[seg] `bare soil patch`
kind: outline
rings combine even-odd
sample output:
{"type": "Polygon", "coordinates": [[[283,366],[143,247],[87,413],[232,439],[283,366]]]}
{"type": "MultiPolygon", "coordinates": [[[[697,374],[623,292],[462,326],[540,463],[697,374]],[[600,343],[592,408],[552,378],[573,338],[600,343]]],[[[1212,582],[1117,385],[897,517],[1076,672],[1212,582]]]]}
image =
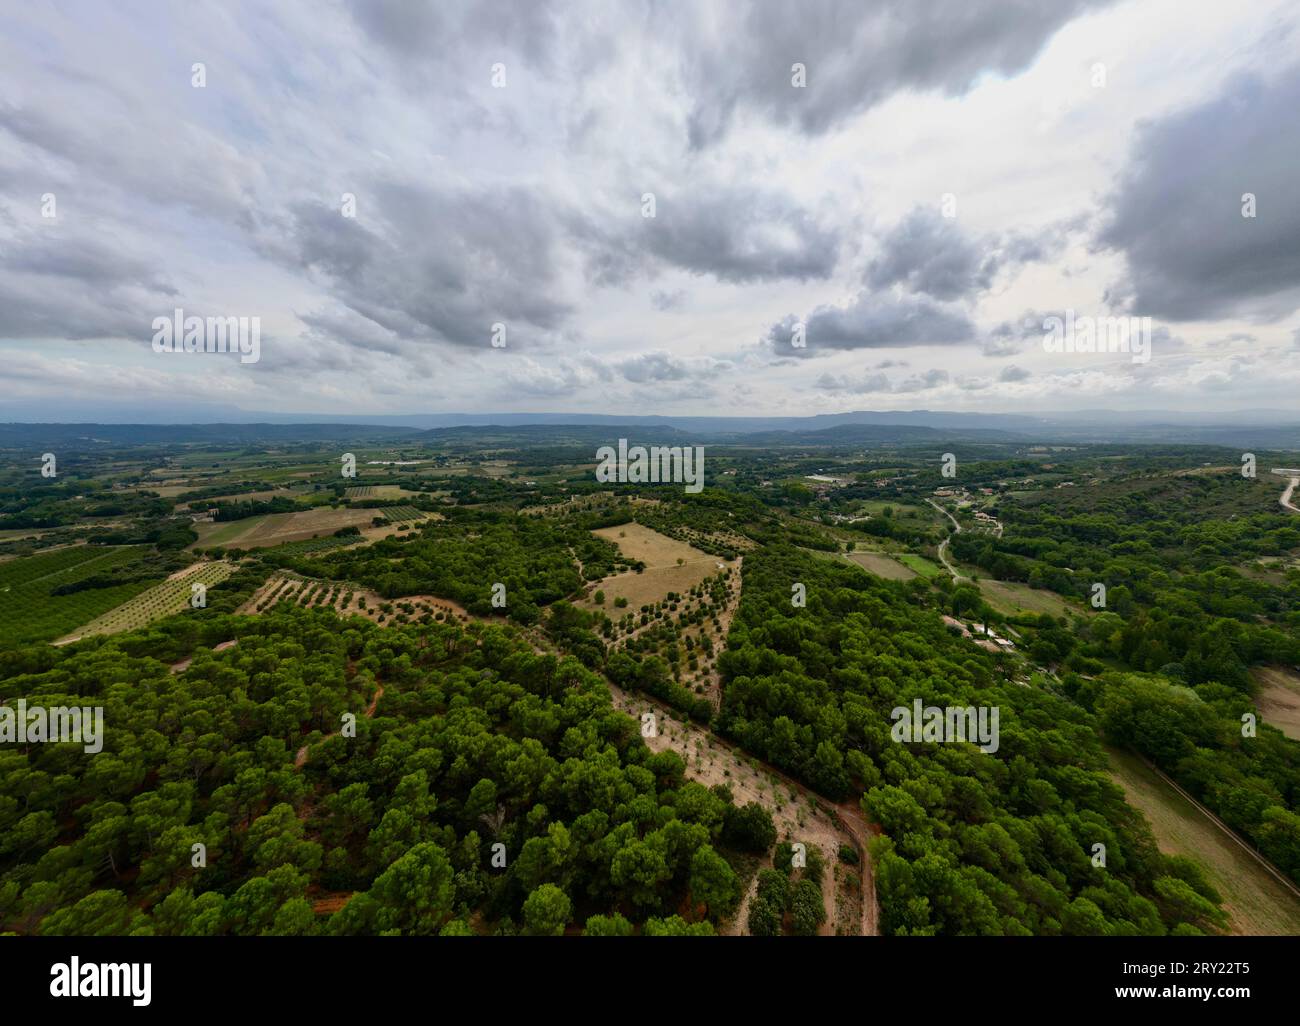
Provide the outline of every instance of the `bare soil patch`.
{"type": "Polygon", "coordinates": [[[674,565],[679,558],[688,561],[709,558],[706,553],[635,522],[599,529],[591,532],[615,544],[629,558],[645,563],[648,569],[674,565]]]}
{"type": "Polygon", "coordinates": [[[612,607],[616,598],[626,598],[630,609],[661,601],[670,592],[687,592],[726,565],[725,561],[638,524],[631,523],[598,530],[593,533],[616,544],[625,555],[647,565],[643,572],[629,571],[603,578],[593,589],[605,591],[607,608],[612,607]]]}

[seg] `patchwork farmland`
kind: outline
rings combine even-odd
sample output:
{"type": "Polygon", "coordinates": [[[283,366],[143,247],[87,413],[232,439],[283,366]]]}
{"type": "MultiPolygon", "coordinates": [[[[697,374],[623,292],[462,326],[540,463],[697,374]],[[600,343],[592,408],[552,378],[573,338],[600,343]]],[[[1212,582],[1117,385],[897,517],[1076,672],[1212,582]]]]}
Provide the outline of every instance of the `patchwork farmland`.
{"type": "Polygon", "coordinates": [[[94,576],[141,561],[148,551],[140,546],[109,547],[78,545],[28,557],[15,558],[0,564],[0,631],[8,642],[20,642],[52,639],[124,602],[148,588],[151,581],[132,581],[116,585],[59,593],[57,589],[64,586],[74,586],[94,576]]]}
{"type": "Polygon", "coordinates": [[[382,512],[385,518],[391,523],[412,523],[424,520],[428,515],[412,506],[406,505],[383,507],[382,512]]]}
{"type": "Polygon", "coordinates": [[[245,549],[262,548],[329,535],[344,527],[368,527],[375,517],[384,514],[381,508],[345,509],[321,508],[253,517],[228,523],[198,524],[200,539],[194,546],[206,548],[216,545],[245,549]]]}
{"type": "Polygon", "coordinates": [[[94,635],[111,634],[139,628],[182,611],[190,606],[195,584],[202,584],[209,589],[214,587],[231,575],[235,565],[222,561],[203,561],[192,565],[98,617],[59,640],[56,644],[64,644],[94,635]]]}

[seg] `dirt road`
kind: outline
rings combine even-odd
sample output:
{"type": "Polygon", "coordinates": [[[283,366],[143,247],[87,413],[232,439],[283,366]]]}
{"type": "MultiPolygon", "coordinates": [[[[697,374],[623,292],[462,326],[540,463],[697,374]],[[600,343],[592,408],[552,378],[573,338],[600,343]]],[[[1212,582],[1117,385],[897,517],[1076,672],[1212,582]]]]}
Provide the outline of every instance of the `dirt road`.
{"type": "MultiPolygon", "coordinates": [[[[609,682],[615,707],[641,722],[641,713],[654,712],[656,719],[655,735],[644,740],[654,752],[671,748],[685,760],[687,777],[710,787],[721,782],[731,788],[739,805],[755,800],[769,810],[781,839],[799,840],[822,849],[828,871],[823,891],[828,915],[822,934],[831,936],[847,914],[853,920],[842,924],[854,935],[872,936],[878,933],[878,909],[867,842],[873,834],[864,813],[851,801],[835,805],[773,766],[758,760],[698,724],[686,723],[665,706],[644,694],[628,692],[609,682]],[[840,844],[847,844],[859,853],[858,867],[841,865],[838,854],[840,844]],[[851,870],[860,876],[860,892],[851,887],[846,877],[851,870]]],[[[753,890],[753,882],[731,924],[731,932],[739,934],[745,927],[745,912],[753,890]]]]}

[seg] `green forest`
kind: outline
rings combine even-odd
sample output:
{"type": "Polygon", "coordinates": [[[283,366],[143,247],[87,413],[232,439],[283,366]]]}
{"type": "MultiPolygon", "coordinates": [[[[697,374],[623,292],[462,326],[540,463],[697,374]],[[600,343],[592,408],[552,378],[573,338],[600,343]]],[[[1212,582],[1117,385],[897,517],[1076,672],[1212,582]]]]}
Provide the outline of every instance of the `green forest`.
{"type": "Polygon", "coordinates": [[[11,931],[52,935],[96,935],[564,933],[704,933],[740,899],[734,862],[770,839],[771,822],[758,807],[738,808],[727,793],[685,781],[680,757],[649,754],[631,718],[614,711],[601,680],[571,658],[540,655],[502,627],[379,628],[355,618],[342,629],[329,612],[281,610],[260,618],[174,619],[149,635],[125,635],[65,651],[25,648],[3,656],[3,692],[50,704],[103,704],[111,728],[105,752],[87,761],[72,744],[0,751],[0,918],[11,931]],[[355,896],[336,913],[317,916],[313,904],[341,891],[355,896]],[[190,652],[194,660],[182,674],[170,673],[166,660],[190,652]],[[225,639],[239,643],[219,658],[209,650],[225,639]],[[204,845],[205,866],[194,866],[195,844],[204,845]],[[344,736],[344,715],[354,718],[354,736],[344,736]]]}

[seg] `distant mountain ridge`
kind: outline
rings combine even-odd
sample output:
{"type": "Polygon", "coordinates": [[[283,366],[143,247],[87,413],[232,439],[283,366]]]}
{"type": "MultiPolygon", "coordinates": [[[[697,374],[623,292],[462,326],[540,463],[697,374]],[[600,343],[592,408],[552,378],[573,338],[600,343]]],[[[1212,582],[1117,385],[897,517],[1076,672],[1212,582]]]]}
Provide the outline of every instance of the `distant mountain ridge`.
{"type": "Polygon", "coordinates": [[[1300,413],[1253,411],[1237,420],[1154,411],[1086,411],[1052,416],[914,410],[910,411],[863,411],[799,417],[719,417],[540,413],[536,414],[433,414],[324,417],[314,421],[297,420],[293,415],[221,422],[0,423],[0,446],[13,447],[56,443],[78,446],[108,443],[223,442],[234,444],[289,444],[331,440],[412,442],[430,437],[454,444],[603,444],[623,436],[640,443],[776,445],[907,445],[947,441],[1065,444],[1189,444],[1300,450],[1300,413]]]}

